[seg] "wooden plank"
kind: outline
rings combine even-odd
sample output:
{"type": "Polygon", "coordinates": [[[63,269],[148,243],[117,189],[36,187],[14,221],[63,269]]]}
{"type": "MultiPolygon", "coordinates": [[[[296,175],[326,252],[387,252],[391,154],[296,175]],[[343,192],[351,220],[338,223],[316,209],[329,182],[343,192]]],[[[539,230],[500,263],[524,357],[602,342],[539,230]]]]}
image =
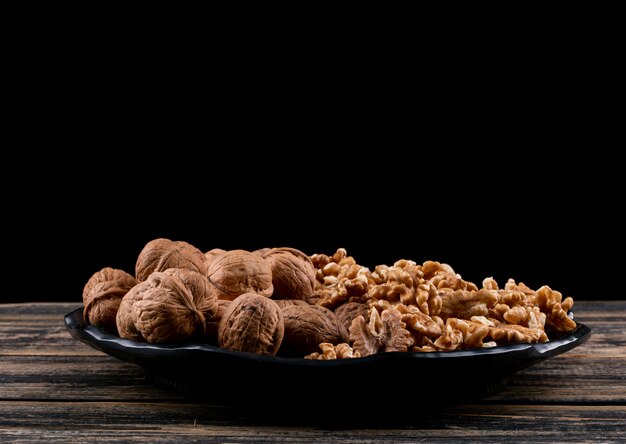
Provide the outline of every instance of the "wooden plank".
{"type": "Polygon", "coordinates": [[[15,304],[0,304],[0,321],[7,319],[17,320],[24,319],[44,319],[61,318],[66,314],[82,306],[82,299],[74,302],[37,303],[15,304]]]}
{"type": "Polygon", "coordinates": [[[182,395],[160,389],[146,382],[141,366],[123,362],[106,355],[100,357],[16,356],[3,360],[0,366],[0,400],[72,400],[76,401],[93,400],[116,400],[121,401],[144,400],[164,400],[183,399],[182,395]]]}
{"type": "Polygon", "coordinates": [[[0,356],[23,355],[35,355],[42,356],[53,355],[76,356],[98,356],[104,354],[72,338],[62,320],[55,318],[48,320],[31,320],[23,322],[0,322],[0,356]]]}
{"type": "Polygon", "coordinates": [[[513,440],[517,442],[583,442],[601,438],[602,442],[619,442],[626,439],[626,406],[603,407],[510,405],[466,405],[429,408],[427,404],[413,411],[398,412],[372,407],[368,414],[363,412],[356,415],[347,410],[343,416],[333,416],[320,412],[295,412],[288,407],[278,412],[251,411],[187,403],[63,403],[0,402],[0,410],[4,413],[0,422],[1,442],[16,442],[36,437],[53,442],[98,442],[120,440],[131,442],[233,442],[263,442],[280,440],[299,442],[408,442],[438,440],[449,442],[468,440],[475,442],[497,442],[513,440]]]}
{"type": "MultiPolygon", "coordinates": [[[[151,399],[158,400],[183,399],[179,394],[157,389],[144,380],[141,367],[104,355],[99,357],[47,356],[15,356],[3,360],[0,366],[0,399],[75,400],[144,400],[151,399]]],[[[529,403],[626,403],[626,377],[623,370],[626,366],[626,358],[607,359],[595,357],[571,358],[564,355],[541,363],[517,373],[510,384],[502,392],[484,399],[488,402],[529,403]]],[[[414,385],[406,385],[407,392],[419,393],[419,381],[414,385]]]]}

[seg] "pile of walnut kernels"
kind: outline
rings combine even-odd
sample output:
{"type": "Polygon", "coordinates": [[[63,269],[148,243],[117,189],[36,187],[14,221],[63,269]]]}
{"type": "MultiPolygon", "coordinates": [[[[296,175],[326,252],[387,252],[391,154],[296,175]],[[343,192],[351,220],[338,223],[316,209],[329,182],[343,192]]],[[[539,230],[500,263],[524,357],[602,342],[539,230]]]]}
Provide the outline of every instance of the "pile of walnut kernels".
{"type": "Polygon", "coordinates": [[[201,342],[227,349],[262,354],[325,360],[361,357],[383,352],[421,352],[461,350],[524,342],[532,343],[549,341],[546,331],[569,332],[577,325],[567,314],[574,302],[546,286],[534,290],[510,279],[502,289],[494,279],[486,278],[480,287],[463,279],[447,264],[431,261],[420,264],[402,258],[391,266],[379,265],[372,270],[360,265],[341,247],[333,255],[317,254],[310,256],[294,248],[269,248],[253,251],[215,249],[204,253],[188,243],[160,238],[147,243],[138,256],[134,276],[122,270],[107,267],[95,273],[86,284],[83,292],[84,318],[88,323],[126,339],[154,343],[201,342]]]}

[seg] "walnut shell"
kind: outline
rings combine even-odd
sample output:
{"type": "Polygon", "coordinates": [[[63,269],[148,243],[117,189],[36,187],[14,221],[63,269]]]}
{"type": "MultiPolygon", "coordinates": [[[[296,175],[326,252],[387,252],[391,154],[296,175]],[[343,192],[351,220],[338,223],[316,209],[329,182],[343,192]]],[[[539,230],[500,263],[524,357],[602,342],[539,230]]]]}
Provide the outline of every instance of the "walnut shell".
{"type": "Polygon", "coordinates": [[[147,281],[151,288],[144,293],[143,297],[132,305],[132,317],[135,327],[145,340],[151,343],[180,342],[187,340],[198,333],[203,335],[205,327],[205,320],[204,316],[197,307],[191,292],[177,276],[161,272],[153,272],[147,281]]]}
{"type": "Polygon", "coordinates": [[[204,253],[205,257],[205,264],[207,268],[210,263],[211,262],[217,257],[226,252],[227,250],[222,249],[218,248],[214,248],[204,253]]]}
{"type": "Polygon", "coordinates": [[[289,306],[296,305],[307,306],[312,305],[307,302],[303,300],[297,299],[278,299],[274,301],[279,305],[279,306],[282,310],[283,309],[289,306]]]}
{"type": "Polygon", "coordinates": [[[135,268],[135,275],[138,281],[145,281],[152,272],[159,271],[164,271],[169,268],[186,268],[200,273],[205,275],[206,269],[206,258],[202,252],[195,247],[183,241],[173,241],[163,238],[159,238],[151,241],[146,244],[140,253],[137,260],[135,268]]]}
{"type": "Polygon", "coordinates": [[[345,330],[338,322],[333,312],[321,306],[315,306],[291,305],[282,309],[285,327],[285,331],[282,346],[280,351],[281,355],[298,356],[304,356],[319,350],[319,343],[330,343],[335,345],[344,342],[348,342],[348,336],[345,330]]]}
{"type": "Polygon", "coordinates": [[[341,305],[334,310],[334,313],[338,321],[343,327],[348,332],[353,320],[360,315],[364,317],[365,319],[369,319],[369,313],[370,309],[368,305],[363,303],[355,302],[349,302],[341,305]]]}
{"type": "Polygon", "coordinates": [[[219,299],[233,300],[242,294],[252,292],[268,297],[272,296],[273,290],[271,268],[270,264],[260,255],[243,250],[231,250],[216,257],[209,265],[207,272],[207,276],[219,299]]]}
{"type": "Polygon", "coordinates": [[[254,293],[245,293],[236,298],[227,309],[219,324],[218,335],[218,343],[221,348],[272,356],[276,354],[282,342],[284,333],[284,322],[281,310],[275,302],[265,296],[254,293]]]}
{"type": "Polygon", "coordinates": [[[144,341],[143,337],[136,327],[132,315],[132,308],[135,303],[143,299],[144,295],[153,289],[153,284],[148,281],[139,282],[139,283],[129,290],[127,294],[123,297],[119,306],[116,317],[116,324],[118,333],[121,338],[137,341],[144,341]]]}
{"type": "Polygon", "coordinates": [[[134,277],[125,271],[108,267],[106,267],[92,275],[84,287],[82,296],[84,305],[83,316],[86,322],[111,333],[117,334],[116,315],[123,297],[137,282],[134,277]]]}
{"type": "Polygon", "coordinates": [[[296,299],[307,300],[314,292],[316,280],[315,275],[315,269],[309,257],[299,250],[292,248],[274,248],[267,251],[263,252],[263,257],[270,263],[272,276],[272,283],[274,287],[272,298],[277,299],[296,299]]]}
{"type": "Polygon", "coordinates": [[[164,271],[165,274],[176,277],[182,282],[192,295],[195,306],[202,312],[206,319],[214,317],[218,310],[218,301],[217,296],[210,285],[206,276],[197,272],[188,269],[172,268],[164,271]]]}

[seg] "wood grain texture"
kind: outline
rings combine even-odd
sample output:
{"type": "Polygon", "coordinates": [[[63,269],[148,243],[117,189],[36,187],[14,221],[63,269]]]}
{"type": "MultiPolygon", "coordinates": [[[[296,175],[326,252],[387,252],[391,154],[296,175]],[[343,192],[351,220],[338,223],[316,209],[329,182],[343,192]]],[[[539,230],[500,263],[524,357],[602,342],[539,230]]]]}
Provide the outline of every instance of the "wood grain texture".
{"type": "MultiPolygon", "coordinates": [[[[419,386],[430,381],[416,381],[406,388],[415,394],[415,408],[401,411],[384,404],[384,395],[373,396],[372,406],[357,406],[347,411],[304,411],[287,406],[277,411],[260,411],[244,407],[217,406],[193,401],[145,382],[141,367],[117,360],[73,339],[64,327],[63,316],[78,307],[80,303],[22,304],[0,305],[0,442],[31,442],[41,440],[52,442],[260,442],[286,441],[309,442],[412,442],[420,441],[470,442],[626,442],[626,301],[577,302],[574,310],[577,320],[592,328],[592,335],[588,342],[570,351],[517,373],[509,386],[496,395],[467,404],[439,405],[419,397],[419,386]]],[[[328,396],[332,405],[332,396],[321,389],[309,396],[328,396]]]]}

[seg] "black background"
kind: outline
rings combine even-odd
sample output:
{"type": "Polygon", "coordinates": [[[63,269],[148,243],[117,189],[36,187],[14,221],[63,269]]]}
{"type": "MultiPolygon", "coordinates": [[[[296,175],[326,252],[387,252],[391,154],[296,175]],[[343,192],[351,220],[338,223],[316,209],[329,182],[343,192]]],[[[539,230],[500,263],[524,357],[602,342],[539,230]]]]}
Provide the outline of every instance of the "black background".
{"type": "Polygon", "coordinates": [[[3,250],[1,302],[52,301],[80,301],[83,285],[93,273],[108,265],[133,273],[136,257],[146,242],[158,237],[187,241],[202,250],[291,246],[309,253],[331,253],[342,246],[363,265],[389,264],[400,258],[446,261],[466,279],[479,283],[490,275],[503,284],[509,276],[534,288],[545,284],[577,299],[622,299],[623,227],[623,170],[614,155],[616,119],[594,98],[608,92],[600,81],[589,85],[584,73],[570,70],[546,83],[546,77],[491,78],[480,86],[445,75],[432,89],[411,80],[378,82],[375,94],[366,78],[325,78],[298,84],[299,75],[274,81],[274,87],[240,73],[221,72],[225,85],[176,82],[144,70],[123,76],[112,67],[105,72],[78,71],[69,77],[51,68],[60,62],[50,58],[46,78],[27,68],[15,72],[18,96],[10,105],[5,152],[1,166],[3,250]],[[407,83],[417,87],[407,92],[407,83]]]}

